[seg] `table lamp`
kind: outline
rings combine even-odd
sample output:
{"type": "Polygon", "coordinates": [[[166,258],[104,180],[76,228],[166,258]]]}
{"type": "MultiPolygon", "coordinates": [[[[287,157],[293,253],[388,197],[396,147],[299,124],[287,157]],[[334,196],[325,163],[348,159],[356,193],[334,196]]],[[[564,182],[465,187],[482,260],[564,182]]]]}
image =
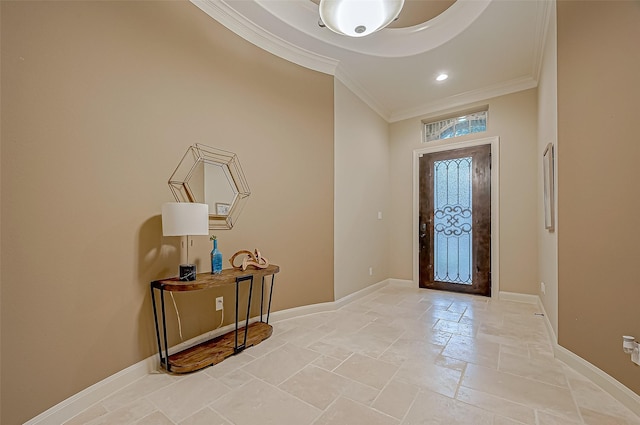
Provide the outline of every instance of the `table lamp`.
{"type": "Polygon", "coordinates": [[[209,235],[209,213],[207,204],[183,202],[172,202],[163,204],[162,209],[162,227],[164,236],[186,236],[187,247],[186,248],[186,261],[182,263],[183,255],[184,238],[181,242],[181,252],[180,279],[189,281],[195,280],[196,274],[196,264],[189,264],[189,253],[188,253],[190,241],[189,236],[202,235],[209,235]]]}

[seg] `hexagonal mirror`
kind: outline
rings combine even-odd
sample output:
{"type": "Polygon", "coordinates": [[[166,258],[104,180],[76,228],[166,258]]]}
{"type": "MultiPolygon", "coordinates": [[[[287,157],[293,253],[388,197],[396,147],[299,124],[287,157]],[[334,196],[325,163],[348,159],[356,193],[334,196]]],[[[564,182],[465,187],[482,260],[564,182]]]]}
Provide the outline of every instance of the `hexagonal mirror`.
{"type": "Polygon", "coordinates": [[[235,223],[250,193],[249,189],[238,158],[235,153],[230,152],[200,144],[194,144],[188,148],[184,156],[169,180],[169,186],[177,202],[195,202],[209,204],[209,229],[231,229],[235,223]]]}

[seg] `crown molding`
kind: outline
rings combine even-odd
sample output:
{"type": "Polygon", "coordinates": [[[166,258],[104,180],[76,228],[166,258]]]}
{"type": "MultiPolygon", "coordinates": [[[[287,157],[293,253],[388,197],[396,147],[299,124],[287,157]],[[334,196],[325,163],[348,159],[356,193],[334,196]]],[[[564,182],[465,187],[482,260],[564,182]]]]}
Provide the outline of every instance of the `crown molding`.
{"type": "MultiPolygon", "coordinates": [[[[318,54],[298,46],[268,31],[236,10],[225,0],[189,0],[197,7],[221,24],[239,36],[257,46],[281,58],[309,69],[334,76],[381,117],[390,123],[419,116],[432,114],[445,109],[451,108],[537,87],[542,60],[544,41],[549,24],[550,13],[554,0],[540,0],[536,15],[536,45],[534,46],[531,76],[519,78],[503,83],[451,96],[418,106],[394,111],[388,109],[353,77],[349,73],[339,60],[318,54]]],[[[490,0],[483,0],[482,4],[488,4],[490,0]]]]}
{"type": "Polygon", "coordinates": [[[538,7],[537,9],[535,41],[532,64],[532,74],[535,80],[539,81],[542,65],[544,50],[549,27],[552,7],[555,7],[555,0],[545,0],[537,3],[538,7]]]}
{"type": "Polygon", "coordinates": [[[354,79],[350,77],[348,73],[343,67],[339,66],[336,70],[335,77],[337,79],[381,117],[388,123],[390,120],[390,112],[386,109],[364,88],[354,79]]]}
{"type": "Polygon", "coordinates": [[[322,73],[334,75],[338,64],[337,60],[308,51],[276,36],[244,17],[223,1],[217,0],[190,0],[194,5],[227,28],[239,36],[257,46],[279,57],[299,65],[322,73]]]}
{"type": "Polygon", "coordinates": [[[340,66],[338,60],[315,54],[286,41],[268,32],[239,13],[223,1],[209,0],[190,0],[193,4],[214,19],[239,36],[257,46],[283,59],[313,70],[334,76],[365,103],[385,120],[389,121],[390,113],[353,78],[340,66]]]}
{"type": "Polygon", "coordinates": [[[290,0],[284,1],[262,0],[250,0],[288,26],[314,38],[318,41],[338,49],[376,57],[392,58],[407,57],[427,52],[445,44],[456,37],[470,26],[480,16],[493,0],[458,0],[443,12],[437,16],[425,22],[407,28],[384,28],[365,37],[347,37],[319,27],[317,23],[319,18],[318,6],[307,0],[290,0]]]}
{"type": "Polygon", "coordinates": [[[456,107],[497,97],[537,87],[537,81],[530,77],[525,77],[513,80],[480,89],[459,94],[445,98],[414,108],[396,111],[392,113],[388,121],[391,123],[419,116],[432,114],[449,108],[456,107]]]}

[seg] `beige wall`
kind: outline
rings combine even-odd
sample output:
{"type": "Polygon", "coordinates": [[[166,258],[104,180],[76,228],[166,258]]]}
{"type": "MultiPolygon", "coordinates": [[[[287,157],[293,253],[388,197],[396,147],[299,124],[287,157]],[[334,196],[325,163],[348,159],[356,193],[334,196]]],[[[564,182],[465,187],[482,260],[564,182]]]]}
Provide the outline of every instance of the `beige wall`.
{"type": "MultiPolygon", "coordinates": [[[[466,109],[485,104],[489,104],[489,118],[487,133],[466,136],[455,139],[462,141],[498,135],[500,143],[500,291],[537,294],[537,152],[537,107],[536,90],[529,90],[491,99],[483,103],[465,106],[459,109],[466,109]]],[[[421,122],[426,116],[393,123],[390,128],[390,171],[391,191],[390,276],[403,279],[412,279],[413,263],[412,239],[413,201],[413,150],[425,147],[421,142],[421,122]]],[[[438,115],[445,115],[456,111],[443,111],[438,115]]]]}
{"type": "Polygon", "coordinates": [[[335,281],[335,298],[339,299],[389,277],[387,263],[388,252],[389,200],[389,163],[388,124],[341,83],[336,80],[335,87],[335,281]],[[382,220],[378,220],[378,212],[382,213],[382,220]],[[373,275],[369,274],[369,267],[373,267],[373,275]]]}
{"type": "MultiPolygon", "coordinates": [[[[148,281],[177,273],[177,238],[162,238],[159,212],[162,203],[173,199],[166,181],[189,145],[199,142],[238,153],[253,194],[233,231],[216,231],[226,261],[236,249],[256,248],[283,269],[276,279],[275,310],[333,300],[333,116],[333,78],[283,61],[238,38],[189,3],[179,2],[2,2],[1,220],[2,309],[2,424],[20,424],[73,394],[155,353],[148,281]]],[[[179,298],[186,338],[202,333],[216,324],[212,296],[179,298]]],[[[211,244],[207,237],[198,237],[190,255],[207,271],[211,244]]],[[[233,312],[231,292],[225,293],[226,312],[233,312]]]]}
{"type": "Polygon", "coordinates": [[[544,306],[548,318],[557,339],[558,327],[558,283],[557,245],[559,226],[557,218],[557,208],[555,208],[555,231],[551,232],[544,228],[543,181],[543,166],[541,158],[548,143],[553,143],[555,150],[556,185],[554,193],[557,206],[557,156],[558,152],[557,129],[557,60],[556,9],[552,6],[545,43],[541,73],[538,88],[538,134],[537,161],[539,174],[538,183],[538,227],[537,225],[539,242],[538,251],[539,273],[539,281],[545,283],[545,290],[544,294],[538,287],[540,298],[544,306]]]}
{"type": "Polygon", "coordinates": [[[560,230],[558,236],[559,343],[640,394],[640,370],[621,349],[621,336],[628,334],[640,338],[640,317],[638,306],[640,287],[638,272],[640,229],[636,224],[640,201],[637,183],[640,179],[640,146],[638,134],[638,112],[640,61],[640,4],[636,1],[599,1],[582,2],[560,1],[557,10],[558,66],[558,190],[560,230]]]}
{"type": "MultiPolygon", "coordinates": [[[[2,276],[2,255],[0,255],[0,421],[2,417],[2,384],[1,386],[2,378],[2,352],[1,348],[2,336],[2,276]]],[[[0,242],[2,239],[2,199],[0,195],[0,242]]],[[[2,158],[1,137],[0,140],[0,165],[2,162],[2,158]]],[[[0,82],[1,82],[2,71],[2,67],[1,65],[2,61],[0,56],[0,82]]],[[[0,6],[0,25],[2,21],[2,9],[0,6]]],[[[0,99],[2,99],[2,84],[0,83],[0,99]]],[[[0,171],[0,189],[2,186],[2,174],[0,171]]],[[[0,118],[0,134],[2,134],[2,121],[0,118]]],[[[1,106],[0,108],[0,116],[1,114],[1,106]]],[[[1,40],[0,43],[1,46],[1,40]]]]}

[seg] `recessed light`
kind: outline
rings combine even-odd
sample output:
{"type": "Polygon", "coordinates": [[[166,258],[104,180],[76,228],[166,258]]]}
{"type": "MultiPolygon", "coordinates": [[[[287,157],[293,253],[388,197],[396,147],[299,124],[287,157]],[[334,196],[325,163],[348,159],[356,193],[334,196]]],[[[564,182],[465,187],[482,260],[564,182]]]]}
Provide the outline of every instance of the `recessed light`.
{"type": "Polygon", "coordinates": [[[440,73],[436,78],[437,81],[443,81],[447,79],[448,77],[448,75],[444,73],[440,73]]]}

